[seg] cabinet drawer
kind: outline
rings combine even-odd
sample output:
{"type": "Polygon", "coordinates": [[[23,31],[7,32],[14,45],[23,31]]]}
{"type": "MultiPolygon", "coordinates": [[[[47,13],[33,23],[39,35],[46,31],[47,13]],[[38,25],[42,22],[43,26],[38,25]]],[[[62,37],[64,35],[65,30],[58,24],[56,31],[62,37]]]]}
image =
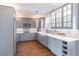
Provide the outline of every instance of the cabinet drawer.
{"type": "Polygon", "coordinates": [[[62,48],[66,50],[67,50],[67,46],[64,46],[63,44],[62,48]]]}
{"type": "Polygon", "coordinates": [[[63,50],[63,54],[67,55],[67,51],[63,50]]]}
{"type": "Polygon", "coordinates": [[[67,42],[65,41],[61,42],[65,45],[67,45],[67,42]]]}

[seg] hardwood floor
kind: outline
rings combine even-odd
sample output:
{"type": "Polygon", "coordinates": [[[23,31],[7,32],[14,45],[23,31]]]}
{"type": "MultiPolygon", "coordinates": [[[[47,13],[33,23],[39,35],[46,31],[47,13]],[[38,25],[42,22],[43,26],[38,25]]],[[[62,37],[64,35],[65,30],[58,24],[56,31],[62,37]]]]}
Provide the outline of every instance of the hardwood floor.
{"type": "Polygon", "coordinates": [[[16,55],[19,56],[55,56],[52,52],[41,44],[37,41],[36,40],[34,41],[30,41],[18,42],[17,44],[16,55]]]}

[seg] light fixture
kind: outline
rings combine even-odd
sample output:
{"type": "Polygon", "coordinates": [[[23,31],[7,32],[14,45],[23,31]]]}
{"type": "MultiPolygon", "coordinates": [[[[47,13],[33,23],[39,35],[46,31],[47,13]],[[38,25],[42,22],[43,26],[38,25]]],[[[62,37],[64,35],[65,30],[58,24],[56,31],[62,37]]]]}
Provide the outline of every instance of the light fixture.
{"type": "Polygon", "coordinates": [[[38,12],[39,11],[35,11],[36,15],[38,12]]]}

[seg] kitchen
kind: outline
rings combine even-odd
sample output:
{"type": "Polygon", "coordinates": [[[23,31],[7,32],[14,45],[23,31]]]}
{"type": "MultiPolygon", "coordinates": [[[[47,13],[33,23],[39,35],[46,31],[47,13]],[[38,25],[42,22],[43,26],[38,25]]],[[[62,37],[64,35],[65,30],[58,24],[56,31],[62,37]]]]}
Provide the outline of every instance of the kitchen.
{"type": "Polygon", "coordinates": [[[16,56],[14,55],[19,56],[79,56],[79,25],[78,14],[79,16],[79,4],[77,3],[24,3],[8,4],[10,3],[6,4],[4,3],[0,5],[0,18],[4,20],[2,20],[0,22],[1,22],[0,25],[1,29],[0,30],[1,33],[0,34],[1,35],[0,38],[0,55],[7,56],[16,56]],[[5,41],[4,40],[9,40],[9,42],[5,41]],[[6,18],[8,21],[5,20],[6,18]],[[8,20],[11,19],[13,20],[8,20]],[[1,40],[2,38],[3,40],[1,40]],[[4,44],[5,43],[7,44],[4,44]],[[11,53],[8,53],[9,52],[11,53]],[[2,53],[4,54],[1,54],[2,53]]]}

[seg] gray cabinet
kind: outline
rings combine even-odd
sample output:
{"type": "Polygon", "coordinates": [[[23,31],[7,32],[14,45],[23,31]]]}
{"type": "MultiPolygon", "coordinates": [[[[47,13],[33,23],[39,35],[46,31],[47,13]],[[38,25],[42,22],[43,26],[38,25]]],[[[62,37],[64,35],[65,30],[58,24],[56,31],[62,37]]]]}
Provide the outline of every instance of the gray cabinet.
{"type": "Polygon", "coordinates": [[[38,33],[37,36],[37,40],[41,43],[46,47],[52,51],[55,55],[60,56],[77,56],[78,54],[78,49],[77,51],[78,47],[78,44],[77,46],[78,42],[79,41],[65,41],[57,38],[51,37],[41,33],[38,33]]]}
{"type": "Polygon", "coordinates": [[[43,34],[37,34],[37,40],[41,43],[46,47],[50,49],[54,54],[58,55],[62,55],[62,41],[55,38],[50,37],[43,34]]]}
{"type": "Polygon", "coordinates": [[[18,40],[21,41],[32,40],[36,40],[36,33],[19,33],[18,36],[18,40]]]}
{"type": "Polygon", "coordinates": [[[68,41],[62,41],[62,55],[65,56],[77,56],[78,54],[77,46],[78,47],[77,45],[79,43],[76,41],[66,42],[68,41]]]}
{"type": "Polygon", "coordinates": [[[52,37],[48,37],[48,48],[55,54],[59,56],[62,55],[62,41],[52,37]]]}
{"type": "Polygon", "coordinates": [[[37,34],[37,40],[41,43],[46,47],[48,47],[48,37],[46,35],[42,34],[37,34]]]}
{"type": "Polygon", "coordinates": [[[77,49],[78,45],[77,47],[77,41],[71,41],[69,42],[57,39],[52,37],[48,37],[48,47],[52,52],[58,56],[77,56],[78,51],[77,53],[78,50],[77,49]]]}
{"type": "Polygon", "coordinates": [[[43,45],[46,47],[48,47],[48,37],[46,35],[43,40],[43,45]]]}

